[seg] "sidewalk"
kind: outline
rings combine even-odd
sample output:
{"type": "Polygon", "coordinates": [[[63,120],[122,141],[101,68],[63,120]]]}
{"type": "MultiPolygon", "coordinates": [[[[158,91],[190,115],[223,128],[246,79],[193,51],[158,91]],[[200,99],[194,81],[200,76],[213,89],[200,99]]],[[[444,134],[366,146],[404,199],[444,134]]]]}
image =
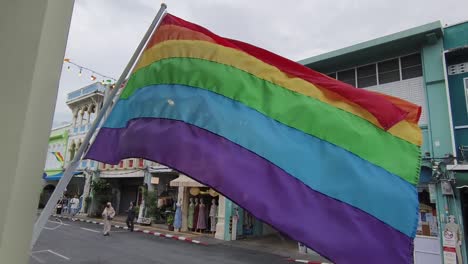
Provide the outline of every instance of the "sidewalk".
{"type": "Polygon", "coordinates": [[[247,249],[269,253],[279,255],[283,257],[291,262],[308,263],[318,264],[323,263],[330,263],[329,261],[322,257],[318,254],[310,251],[307,253],[300,254],[298,248],[298,243],[294,241],[287,239],[282,238],[279,234],[275,234],[262,237],[255,237],[232,241],[223,241],[223,245],[247,249]]]}
{"type": "MultiPolygon", "coordinates": [[[[215,239],[208,234],[203,234],[191,232],[183,232],[169,231],[166,225],[160,225],[158,224],[150,226],[146,226],[135,223],[134,231],[162,237],[170,238],[202,245],[219,244],[219,240],[215,239]]],[[[81,215],[76,215],[74,218],[81,222],[85,222],[103,225],[103,218],[94,218],[81,215]]],[[[125,220],[126,218],[123,216],[117,216],[111,221],[111,225],[116,228],[128,230],[125,220]]],[[[71,216],[67,214],[57,215],[53,213],[52,217],[62,218],[71,220],[71,216]]]]}

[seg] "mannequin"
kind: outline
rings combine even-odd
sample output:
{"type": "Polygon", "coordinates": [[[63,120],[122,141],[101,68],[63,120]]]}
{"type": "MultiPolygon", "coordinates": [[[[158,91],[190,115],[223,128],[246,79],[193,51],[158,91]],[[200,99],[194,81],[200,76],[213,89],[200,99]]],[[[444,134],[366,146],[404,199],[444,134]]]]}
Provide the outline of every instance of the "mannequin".
{"type": "Polygon", "coordinates": [[[216,221],[217,211],[217,207],[215,199],[212,199],[212,205],[211,205],[209,214],[210,220],[210,231],[213,233],[215,233],[216,229],[216,221]]]}
{"type": "Polygon", "coordinates": [[[199,230],[200,230],[201,234],[206,228],[206,217],[205,219],[206,211],[205,206],[203,202],[203,199],[200,199],[199,210],[198,215],[198,219],[196,229],[199,230]]]}
{"type": "Polygon", "coordinates": [[[190,198],[189,208],[188,209],[188,213],[187,226],[190,231],[194,228],[193,224],[194,222],[193,220],[194,216],[194,212],[195,206],[193,202],[193,198],[190,198]]]}
{"type": "Polygon", "coordinates": [[[236,206],[234,209],[234,213],[232,217],[232,225],[231,240],[236,240],[237,238],[237,226],[239,218],[239,214],[238,209],[236,206]]]}
{"type": "Polygon", "coordinates": [[[174,222],[174,227],[177,232],[179,232],[182,226],[182,211],[181,207],[182,203],[181,200],[176,203],[176,208],[174,222]]]}
{"type": "Polygon", "coordinates": [[[199,210],[198,198],[195,198],[194,212],[193,223],[193,227],[196,232],[197,224],[198,220],[199,210]]]}
{"type": "Polygon", "coordinates": [[[456,249],[457,259],[457,263],[463,263],[462,261],[461,252],[462,234],[459,225],[455,223],[455,216],[451,215],[449,217],[449,223],[446,224],[445,227],[444,231],[446,232],[448,231],[452,233],[453,235],[453,237],[456,242],[456,249]]]}

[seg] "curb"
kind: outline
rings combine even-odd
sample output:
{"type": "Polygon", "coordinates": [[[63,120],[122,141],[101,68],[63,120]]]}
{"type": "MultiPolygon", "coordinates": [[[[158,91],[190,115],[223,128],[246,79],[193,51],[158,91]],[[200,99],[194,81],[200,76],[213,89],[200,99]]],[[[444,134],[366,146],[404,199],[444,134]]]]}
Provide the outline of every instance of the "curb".
{"type": "MultiPolygon", "coordinates": [[[[175,239],[173,240],[183,241],[195,244],[207,246],[209,244],[200,241],[198,240],[194,240],[190,238],[170,234],[166,234],[158,232],[151,231],[149,230],[145,230],[138,228],[134,228],[134,232],[137,232],[156,236],[166,238],[175,239]]],[[[75,218],[77,219],[77,221],[95,224],[104,225],[104,223],[103,222],[85,219],[79,218],[75,218]]],[[[119,229],[128,230],[127,226],[114,225],[113,223],[112,227],[119,229]]],[[[67,216],[51,215],[54,217],[60,218],[67,219],[71,220],[71,217],[67,216]]]]}
{"type": "Polygon", "coordinates": [[[294,259],[288,259],[289,262],[301,263],[312,264],[331,264],[329,263],[324,262],[310,261],[306,260],[294,259]]]}

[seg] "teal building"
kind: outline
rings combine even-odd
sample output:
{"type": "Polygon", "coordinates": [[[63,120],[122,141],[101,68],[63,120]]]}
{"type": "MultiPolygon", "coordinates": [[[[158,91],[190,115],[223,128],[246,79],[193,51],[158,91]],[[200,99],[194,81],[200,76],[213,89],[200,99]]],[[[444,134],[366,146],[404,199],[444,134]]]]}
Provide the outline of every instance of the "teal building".
{"type": "MultiPolygon", "coordinates": [[[[422,155],[423,159],[418,190],[420,206],[419,222],[415,246],[415,263],[450,263],[446,257],[459,257],[459,262],[467,263],[466,253],[467,249],[465,227],[468,223],[468,39],[468,22],[444,27],[440,21],[430,23],[309,58],[298,61],[303,65],[356,87],[399,97],[422,106],[422,113],[419,124],[423,134],[422,155]],[[461,246],[457,246],[455,255],[444,254],[444,245],[448,242],[443,239],[444,231],[451,215],[460,229],[461,246]]],[[[230,240],[232,233],[232,217],[238,214],[237,237],[256,236],[263,235],[276,231],[259,221],[227,199],[225,205],[225,239],[230,240]]]]}

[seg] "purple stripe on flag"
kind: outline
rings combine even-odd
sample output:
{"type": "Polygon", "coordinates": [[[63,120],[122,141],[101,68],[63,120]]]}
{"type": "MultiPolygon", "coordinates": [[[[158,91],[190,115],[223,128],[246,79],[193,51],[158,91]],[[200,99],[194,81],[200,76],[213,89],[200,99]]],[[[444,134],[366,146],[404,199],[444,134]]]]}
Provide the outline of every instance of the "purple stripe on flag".
{"type": "Polygon", "coordinates": [[[368,214],[360,210],[315,191],[305,185],[270,162],[230,141],[210,132],[179,121],[164,119],[142,118],[129,121],[127,128],[101,128],[99,133],[86,158],[114,164],[125,158],[143,158],[164,164],[188,175],[196,180],[212,187],[259,218],[292,238],[305,244],[336,263],[412,263],[413,252],[412,239],[368,214]]]}

